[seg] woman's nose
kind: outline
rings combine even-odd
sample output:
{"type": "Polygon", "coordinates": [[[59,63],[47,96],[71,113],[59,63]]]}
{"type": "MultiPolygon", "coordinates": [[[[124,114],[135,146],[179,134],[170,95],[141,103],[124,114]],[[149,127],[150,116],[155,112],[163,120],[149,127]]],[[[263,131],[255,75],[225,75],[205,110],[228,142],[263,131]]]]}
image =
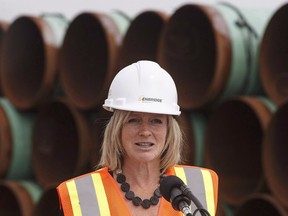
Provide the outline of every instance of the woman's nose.
{"type": "Polygon", "coordinates": [[[142,136],[149,136],[153,133],[152,132],[148,124],[144,123],[142,123],[139,129],[139,135],[142,136]]]}

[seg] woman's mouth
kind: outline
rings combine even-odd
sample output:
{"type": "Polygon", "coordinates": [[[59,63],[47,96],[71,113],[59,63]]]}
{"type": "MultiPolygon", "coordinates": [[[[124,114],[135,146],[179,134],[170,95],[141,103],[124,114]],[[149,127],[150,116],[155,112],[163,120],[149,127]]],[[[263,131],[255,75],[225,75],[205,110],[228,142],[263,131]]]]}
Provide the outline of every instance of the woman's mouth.
{"type": "Polygon", "coordinates": [[[151,143],[143,142],[140,142],[136,143],[137,146],[145,148],[151,147],[155,144],[151,143]]]}

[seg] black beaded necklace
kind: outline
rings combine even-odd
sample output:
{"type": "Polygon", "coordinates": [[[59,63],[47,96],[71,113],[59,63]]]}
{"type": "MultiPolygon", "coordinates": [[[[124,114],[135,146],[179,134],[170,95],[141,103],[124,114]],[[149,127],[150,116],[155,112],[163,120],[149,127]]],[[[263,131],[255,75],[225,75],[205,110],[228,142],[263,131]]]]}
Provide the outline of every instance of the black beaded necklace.
{"type": "MultiPolygon", "coordinates": [[[[152,195],[150,199],[146,199],[142,200],[139,196],[135,196],[135,194],[134,192],[130,190],[130,186],[129,183],[126,182],[126,178],[124,174],[123,175],[122,170],[119,169],[115,171],[117,176],[116,179],[117,181],[120,185],[121,190],[125,193],[125,198],[130,201],[136,206],[140,206],[140,204],[143,208],[147,209],[152,205],[157,205],[162,195],[161,195],[159,187],[156,188],[153,195],[152,195]]],[[[163,175],[160,176],[160,181],[165,176],[163,175]]]]}

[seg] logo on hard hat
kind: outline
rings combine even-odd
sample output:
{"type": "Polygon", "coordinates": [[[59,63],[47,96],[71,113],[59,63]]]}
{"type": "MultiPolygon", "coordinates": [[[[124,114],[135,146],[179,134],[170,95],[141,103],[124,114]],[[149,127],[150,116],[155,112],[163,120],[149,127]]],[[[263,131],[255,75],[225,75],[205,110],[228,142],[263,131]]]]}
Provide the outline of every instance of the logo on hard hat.
{"type": "Polygon", "coordinates": [[[162,99],[156,98],[152,98],[141,96],[140,96],[138,100],[142,102],[155,102],[162,103],[162,99]]]}

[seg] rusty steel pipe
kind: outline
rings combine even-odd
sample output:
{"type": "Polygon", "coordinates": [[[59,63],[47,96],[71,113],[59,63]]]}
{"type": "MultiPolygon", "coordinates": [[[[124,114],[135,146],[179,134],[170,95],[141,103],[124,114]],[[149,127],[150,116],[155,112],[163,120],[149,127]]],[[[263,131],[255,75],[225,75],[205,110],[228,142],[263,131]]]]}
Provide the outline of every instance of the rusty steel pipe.
{"type": "Polygon", "coordinates": [[[159,63],[171,74],[175,81],[178,88],[179,96],[179,103],[182,108],[187,110],[210,109],[218,102],[235,95],[262,95],[263,91],[258,74],[258,43],[266,22],[269,17],[267,11],[266,15],[259,16],[260,11],[256,13],[241,9],[236,9],[220,3],[215,5],[195,4],[187,4],[180,7],[171,15],[164,29],[159,50],[159,63]],[[248,23],[251,28],[246,28],[245,19],[248,23]],[[244,35],[249,35],[246,39],[244,35]],[[243,16],[245,20],[241,20],[243,16]]]}
{"type": "Polygon", "coordinates": [[[221,202],[220,198],[218,201],[216,216],[234,216],[234,213],[235,209],[225,203],[221,202]]]}
{"type": "Polygon", "coordinates": [[[190,122],[190,113],[188,112],[181,112],[181,114],[178,118],[177,116],[177,120],[183,132],[183,144],[184,142],[183,151],[181,152],[183,163],[186,164],[194,165],[195,163],[195,152],[196,146],[194,137],[193,128],[190,122]]]}
{"type": "Polygon", "coordinates": [[[21,180],[25,179],[29,179],[33,178],[33,171],[31,163],[31,136],[34,125],[34,120],[35,114],[30,112],[25,112],[17,110],[6,98],[0,98],[0,162],[0,178],[21,180]]]}
{"type": "Polygon", "coordinates": [[[280,204],[278,200],[274,197],[268,194],[261,193],[257,193],[249,196],[245,198],[245,199],[240,205],[235,212],[234,216],[254,216],[258,215],[265,216],[287,216],[288,214],[287,210],[280,204]]]}
{"type": "Polygon", "coordinates": [[[218,174],[220,179],[219,188],[219,195],[222,201],[232,206],[238,206],[243,199],[248,195],[256,191],[264,191],[268,190],[265,181],[262,164],[262,147],[263,137],[267,127],[275,108],[273,103],[267,99],[263,98],[244,96],[241,96],[228,99],[213,110],[209,117],[206,129],[205,142],[205,159],[206,165],[214,169],[218,174]]]}
{"type": "Polygon", "coordinates": [[[35,182],[21,181],[10,181],[2,180],[0,183],[0,215],[10,216],[29,216],[33,215],[34,208],[41,195],[42,190],[35,182]]]}
{"type": "Polygon", "coordinates": [[[92,127],[93,146],[92,147],[90,157],[90,163],[91,169],[95,169],[100,160],[101,156],[101,149],[104,136],[104,134],[105,128],[108,123],[110,118],[113,114],[112,112],[108,112],[107,110],[101,109],[103,110],[100,110],[96,113],[92,113],[90,119],[91,119],[92,127]]]}
{"type": "Polygon", "coordinates": [[[57,185],[50,185],[46,187],[45,187],[39,199],[34,208],[33,215],[34,216],[51,216],[55,215],[55,216],[59,215],[60,209],[59,200],[56,188],[57,185]]]}
{"type": "Polygon", "coordinates": [[[35,176],[40,185],[44,186],[58,183],[87,171],[89,164],[89,159],[91,150],[92,142],[91,126],[88,116],[78,110],[65,99],[56,99],[40,109],[35,118],[35,125],[32,136],[32,163],[34,170],[35,176]]]}
{"type": "Polygon", "coordinates": [[[192,165],[203,166],[204,151],[204,141],[205,131],[207,119],[207,115],[204,113],[198,112],[194,112],[182,111],[180,116],[176,118],[183,132],[183,139],[184,137],[183,143],[184,143],[182,155],[184,164],[188,164],[192,165]]]}
{"type": "Polygon", "coordinates": [[[71,22],[66,32],[61,50],[60,63],[60,75],[61,85],[66,96],[73,104],[73,105],[82,110],[94,110],[101,107],[105,98],[107,95],[109,86],[116,72],[115,68],[117,53],[122,40],[122,34],[118,25],[118,24],[112,16],[102,13],[87,13],[78,14],[71,22]]]}
{"type": "Polygon", "coordinates": [[[276,10],[269,22],[264,33],[260,48],[260,59],[259,61],[260,77],[262,81],[264,89],[266,93],[276,104],[280,105],[288,99],[288,71],[287,58],[288,46],[287,42],[288,32],[286,26],[286,21],[288,18],[288,4],[286,3],[276,10]]]}
{"type": "Polygon", "coordinates": [[[123,41],[120,47],[117,63],[117,70],[119,70],[126,66],[135,62],[139,60],[148,60],[157,61],[158,50],[160,38],[162,30],[168,19],[168,15],[163,12],[159,11],[144,11],[131,20],[130,24],[124,36],[123,41]]]}
{"type": "Polygon", "coordinates": [[[288,137],[287,133],[288,123],[288,103],[287,101],[279,107],[272,117],[264,137],[263,148],[263,161],[264,173],[268,183],[269,187],[276,198],[288,209],[288,184],[287,186],[288,178],[288,160],[287,156],[288,152],[288,137]]]}
{"type": "Polygon", "coordinates": [[[1,62],[1,83],[4,96],[8,98],[15,107],[22,110],[28,110],[35,109],[43,104],[52,97],[56,88],[56,82],[58,70],[58,50],[61,39],[58,38],[52,23],[42,17],[26,16],[20,16],[10,24],[8,29],[3,39],[1,62]]]}
{"type": "Polygon", "coordinates": [[[176,83],[179,94],[179,103],[182,109],[199,108],[208,100],[217,96],[219,88],[224,88],[224,82],[228,79],[230,66],[226,61],[229,62],[231,58],[231,47],[228,30],[224,20],[220,13],[207,7],[195,5],[184,5],[176,10],[170,17],[165,27],[161,41],[159,51],[159,62],[172,76],[176,83]],[[214,27],[213,20],[219,20],[221,31],[214,31],[214,27]],[[219,56],[219,62],[216,64],[216,56],[219,56]],[[204,50],[210,50],[207,52],[204,50]],[[213,80],[215,75],[215,81],[213,80]]]}
{"type": "MultiPolygon", "coordinates": [[[[0,21],[0,81],[1,79],[1,65],[2,53],[1,55],[2,49],[2,42],[5,34],[8,29],[9,25],[8,23],[0,21]]],[[[1,81],[0,83],[0,96],[3,96],[2,86],[1,85],[1,81]]]]}

